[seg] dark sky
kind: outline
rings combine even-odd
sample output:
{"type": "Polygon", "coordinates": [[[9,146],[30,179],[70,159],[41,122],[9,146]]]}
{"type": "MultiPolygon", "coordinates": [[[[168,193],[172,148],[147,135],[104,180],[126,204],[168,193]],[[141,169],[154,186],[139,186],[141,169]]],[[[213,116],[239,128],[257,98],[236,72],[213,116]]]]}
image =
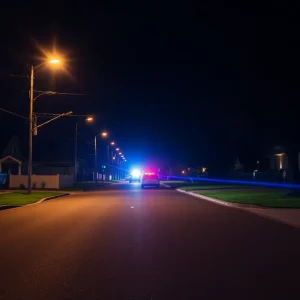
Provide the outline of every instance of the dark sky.
{"type": "MultiPolygon", "coordinates": [[[[36,104],[36,112],[63,112],[71,110],[78,114],[94,113],[98,122],[92,126],[81,123],[81,152],[87,154],[86,141],[103,128],[109,129],[131,162],[156,159],[168,162],[183,162],[215,168],[231,163],[236,155],[247,157],[259,156],[271,145],[284,142],[286,138],[293,140],[299,130],[297,103],[299,99],[299,4],[279,1],[253,3],[249,7],[244,3],[225,1],[216,1],[201,5],[185,1],[180,3],[171,2],[130,5],[125,1],[108,6],[98,3],[89,5],[82,1],[77,3],[57,2],[58,9],[51,10],[47,4],[7,9],[7,14],[2,20],[2,31],[1,56],[4,60],[1,73],[2,107],[23,114],[28,114],[27,85],[26,78],[8,77],[9,74],[27,75],[26,63],[38,63],[39,46],[50,49],[55,44],[68,58],[67,64],[70,76],[63,72],[54,73],[46,70],[37,71],[36,88],[88,94],[88,96],[53,96],[41,97],[36,104]]],[[[46,156],[60,149],[68,156],[72,152],[75,118],[66,118],[41,129],[34,142],[41,147],[46,145],[46,149],[39,148],[39,153],[46,156]]],[[[27,140],[26,122],[1,114],[0,121],[5,131],[1,132],[3,142],[10,134],[22,135],[25,144],[27,140]]]]}

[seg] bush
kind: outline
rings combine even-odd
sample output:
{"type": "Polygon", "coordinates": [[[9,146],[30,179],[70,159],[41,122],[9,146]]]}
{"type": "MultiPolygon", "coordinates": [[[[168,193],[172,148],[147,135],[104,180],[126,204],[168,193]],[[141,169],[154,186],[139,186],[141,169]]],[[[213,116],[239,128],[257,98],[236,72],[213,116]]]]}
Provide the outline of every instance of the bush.
{"type": "Polygon", "coordinates": [[[35,189],[36,189],[37,183],[35,181],[32,185],[32,188],[35,189]]]}
{"type": "Polygon", "coordinates": [[[43,181],[41,185],[42,187],[43,190],[46,186],[46,182],[43,181]]]}
{"type": "Polygon", "coordinates": [[[19,187],[19,189],[23,189],[22,190],[26,188],[24,184],[20,184],[19,187]]]}

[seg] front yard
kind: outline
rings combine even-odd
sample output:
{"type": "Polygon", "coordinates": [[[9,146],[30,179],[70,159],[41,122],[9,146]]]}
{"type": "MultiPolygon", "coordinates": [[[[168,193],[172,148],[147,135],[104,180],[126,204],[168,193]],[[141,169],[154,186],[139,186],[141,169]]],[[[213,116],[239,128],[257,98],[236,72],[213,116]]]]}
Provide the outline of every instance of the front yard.
{"type": "Polygon", "coordinates": [[[257,206],[273,208],[300,208],[300,196],[292,194],[290,190],[275,188],[269,188],[254,186],[250,186],[239,184],[219,184],[212,182],[198,182],[198,184],[184,183],[178,183],[176,187],[182,190],[189,191],[202,195],[220,200],[227,201],[233,203],[248,204],[257,206]]]}
{"type": "Polygon", "coordinates": [[[180,189],[188,191],[197,190],[210,190],[221,189],[219,190],[228,189],[234,189],[251,188],[253,187],[242,185],[220,185],[216,184],[208,185],[203,184],[205,185],[192,185],[180,187],[180,189]]]}
{"type": "Polygon", "coordinates": [[[30,195],[26,192],[18,192],[6,193],[0,194],[0,206],[4,205],[15,206],[19,206],[28,204],[36,202],[44,198],[52,196],[56,196],[62,194],[61,192],[54,192],[56,191],[50,192],[41,192],[37,191],[37,192],[33,191],[30,195]]]}
{"type": "Polygon", "coordinates": [[[300,197],[292,196],[289,191],[285,190],[277,190],[272,190],[232,190],[228,191],[224,190],[220,191],[220,190],[205,191],[197,192],[199,194],[213,198],[230,202],[235,203],[250,204],[263,207],[284,208],[300,208],[300,197]]]}

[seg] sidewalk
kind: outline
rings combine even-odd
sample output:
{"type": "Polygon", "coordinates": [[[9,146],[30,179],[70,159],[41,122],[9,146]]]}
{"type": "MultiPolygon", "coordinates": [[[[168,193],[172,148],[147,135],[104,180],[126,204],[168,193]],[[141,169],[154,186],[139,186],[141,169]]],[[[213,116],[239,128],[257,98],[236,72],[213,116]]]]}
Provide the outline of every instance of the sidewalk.
{"type": "Polygon", "coordinates": [[[248,210],[253,213],[264,216],[281,221],[282,222],[300,228],[300,209],[295,209],[265,208],[249,208],[248,210]]]}
{"type": "Polygon", "coordinates": [[[300,229],[300,209],[280,208],[264,208],[256,206],[244,204],[240,204],[228,202],[209,197],[199,194],[193,191],[188,191],[177,189],[180,193],[188,194],[195,197],[221,205],[238,209],[240,209],[274,220],[296,227],[300,229]]]}

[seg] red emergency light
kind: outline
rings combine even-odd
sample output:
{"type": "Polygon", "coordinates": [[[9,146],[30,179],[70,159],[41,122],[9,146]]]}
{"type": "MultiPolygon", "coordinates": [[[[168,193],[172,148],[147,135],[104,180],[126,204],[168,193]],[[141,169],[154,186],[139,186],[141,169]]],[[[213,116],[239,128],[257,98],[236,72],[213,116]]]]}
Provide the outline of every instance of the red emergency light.
{"type": "Polygon", "coordinates": [[[155,175],[155,173],[153,172],[145,172],[144,175],[155,175]]]}

